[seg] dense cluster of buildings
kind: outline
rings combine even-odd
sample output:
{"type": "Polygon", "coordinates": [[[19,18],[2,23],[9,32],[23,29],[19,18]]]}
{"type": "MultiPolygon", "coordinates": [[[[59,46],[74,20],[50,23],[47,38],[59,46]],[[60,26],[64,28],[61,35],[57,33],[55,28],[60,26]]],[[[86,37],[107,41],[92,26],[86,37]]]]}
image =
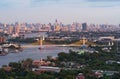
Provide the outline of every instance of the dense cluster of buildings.
{"type": "Polygon", "coordinates": [[[2,43],[6,42],[6,37],[2,36],[0,36],[0,43],[2,43]]]}
{"type": "Polygon", "coordinates": [[[59,20],[55,20],[55,21],[52,25],[52,23],[47,24],[35,23],[22,23],[20,24],[17,22],[13,24],[10,24],[0,23],[0,32],[2,32],[10,34],[16,34],[28,32],[44,31],[48,32],[51,31],[66,31],[77,32],[75,31],[81,32],[86,31],[84,32],[95,31],[115,31],[120,29],[119,24],[118,26],[116,25],[103,24],[97,25],[99,24],[93,24],[81,23],[75,22],[71,24],[68,24],[66,25],[60,22],[57,21],[59,20]]]}
{"type": "MultiPolygon", "coordinates": [[[[39,32],[52,32],[50,31],[55,32],[53,31],[58,32],[65,31],[62,33],[66,32],[64,33],[69,32],[98,32],[98,31],[102,33],[102,32],[106,32],[119,31],[120,29],[120,25],[116,26],[118,25],[101,24],[99,25],[93,24],[81,23],[73,22],[75,23],[65,25],[57,20],[56,19],[54,23],[45,24],[37,23],[22,23],[20,24],[17,22],[13,24],[6,24],[0,23],[0,32],[2,33],[6,33],[10,35],[12,36],[10,37],[15,37],[20,36],[22,38],[26,37],[23,35],[25,34],[21,34],[19,33],[24,33],[39,32]]],[[[79,37],[81,38],[83,37],[82,34],[78,35],[80,34],[76,35],[74,33],[74,36],[66,36],[63,34],[59,34],[61,35],[54,36],[54,34],[50,35],[48,35],[47,39],[50,41],[60,41],[71,40],[75,39],[79,37]],[[62,36],[63,35],[65,36],[62,36]]],[[[107,37],[102,37],[99,35],[97,35],[97,36],[93,38],[89,35],[91,34],[83,35],[88,38],[86,39],[92,40],[90,39],[95,39],[95,40],[99,38],[99,40],[107,37]]],[[[1,36],[0,34],[0,43],[2,43],[6,42],[6,38],[7,39],[5,36],[1,36]]],[[[106,38],[109,39],[109,37],[106,38]]],[[[102,41],[104,42],[103,39],[102,41]]]]}

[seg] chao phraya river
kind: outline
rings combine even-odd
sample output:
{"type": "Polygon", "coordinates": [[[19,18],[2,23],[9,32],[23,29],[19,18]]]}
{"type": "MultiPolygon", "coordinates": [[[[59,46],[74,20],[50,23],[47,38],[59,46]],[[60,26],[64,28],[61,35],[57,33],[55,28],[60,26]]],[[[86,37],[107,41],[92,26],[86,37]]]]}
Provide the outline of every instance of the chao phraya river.
{"type": "Polygon", "coordinates": [[[39,47],[39,45],[34,45],[36,46],[31,46],[24,48],[23,49],[21,52],[15,53],[10,53],[4,56],[0,56],[0,68],[2,65],[6,65],[10,62],[17,62],[24,59],[31,58],[35,60],[36,59],[47,58],[47,56],[51,56],[56,57],[59,52],[69,52],[69,49],[72,49],[69,47],[61,47],[53,46],[49,46],[43,47],[45,48],[40,50],[39,47]]]}
{"type": "MultiPolygon", "coordinates": [[[[25,59],[30,58],[34,60],[36,59],[47,58],[47,56],[51,56],[56,57],[57,56],[59,52],[64,52],[68,53],[71,48],[72,50],[72,48],[68,46],[69,47],[66,47],[62,46],[64,47],[60,46],[45,46],[44,49],[40,50],[41,49],[37,49],[41,46],[40,45],[36,45],[32,46],[27,45],[27,48],[26,45],[21,45],[24,47],[25,46],[21,52],[15,53],[10,53],[4,56],[0,56],[0,67],[3,65],[8,65],[10,61],[11,62],[17,62],[25,59]]],[[[46,32],[42,32],[38,33],[33,33],[25,34],[25,37],[35,37],[41,35],[47,36],[46,32]]]]}

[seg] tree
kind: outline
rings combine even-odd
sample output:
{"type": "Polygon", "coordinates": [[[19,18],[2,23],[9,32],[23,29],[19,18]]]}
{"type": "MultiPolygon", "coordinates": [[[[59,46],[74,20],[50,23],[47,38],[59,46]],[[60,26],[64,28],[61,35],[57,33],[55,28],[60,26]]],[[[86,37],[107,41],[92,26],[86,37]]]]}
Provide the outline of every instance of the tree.
{"type": "Polygon", "coordinates": [[[0,69],[0,79],[5,79],[6,75],[7,76],[4,70],[2,69],[0,69]]]}
{"type": "Polygon", "coordinates": [[[40,75],[40,79],[55,79],[54,75],[50,75],[45,73],[43,73],[40,75]]]}
{"type": "Polygon", "coordinates": [[[68,75],[63,79],[75,79],[75,76],[73,75],[68,75]]]}
{"type": "Polygon", "coordinates": [[[5,78],[8,79],[14,79],[16,78],[10,77],[5,78]]]}
{"type": "Polygon", "coordinates": [[[120,79],[120,73],[117,73],[113,75],[112,78],[113,79],[120,79]]]}
{"type": "Polygon", "coordinates": [[[62,52],[58,54],[58,60],[61,61],[66,61],[70,58],[69,55],[69,54],[62,52]]]}

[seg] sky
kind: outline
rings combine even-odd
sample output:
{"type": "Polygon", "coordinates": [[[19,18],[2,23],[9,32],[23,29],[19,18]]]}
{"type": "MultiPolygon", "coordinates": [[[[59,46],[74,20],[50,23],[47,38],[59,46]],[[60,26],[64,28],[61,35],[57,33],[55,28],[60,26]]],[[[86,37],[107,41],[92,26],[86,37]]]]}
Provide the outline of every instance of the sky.
{"type": "Polygon", "coordinates": [[[35,23],[45,23],[54,22],[56,18],[59,22],[66,23],[66,24],[76,22],[83,23],[83,22],[99,24],[120,24],[120,0],[0,0],[0,22],[5,23],[12,23],[17,22],[24,23],[22,22],[35,23]]]}

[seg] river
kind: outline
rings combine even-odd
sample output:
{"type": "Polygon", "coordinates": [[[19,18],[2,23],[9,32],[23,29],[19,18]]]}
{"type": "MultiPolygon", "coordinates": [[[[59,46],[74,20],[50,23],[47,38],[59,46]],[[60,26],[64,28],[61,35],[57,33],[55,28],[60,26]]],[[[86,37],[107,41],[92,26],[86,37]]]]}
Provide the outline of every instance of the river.
{"type": "Polygon", "coordinates": [[[23,50],[21,52],[17,53],[10,53],[4,56],[0,56],[0,67],[3,65],[8,65],[9,62],[16,62],[20,61],[24,59],[30,58],[34,60],[36,59],[40,59],[43,58],[43,59],[47,57],[47,56],[51,56],[56,57],[59,52],[66,52],[70,51],[68,50],[72,48],[68,47],[55,47],[57,46],[44,47],[44,49],[39,50],[41,49],[37,49],[39,48],[38,44],[37,46],[32,46],[27,48],[23,48],[23,50]]]}

